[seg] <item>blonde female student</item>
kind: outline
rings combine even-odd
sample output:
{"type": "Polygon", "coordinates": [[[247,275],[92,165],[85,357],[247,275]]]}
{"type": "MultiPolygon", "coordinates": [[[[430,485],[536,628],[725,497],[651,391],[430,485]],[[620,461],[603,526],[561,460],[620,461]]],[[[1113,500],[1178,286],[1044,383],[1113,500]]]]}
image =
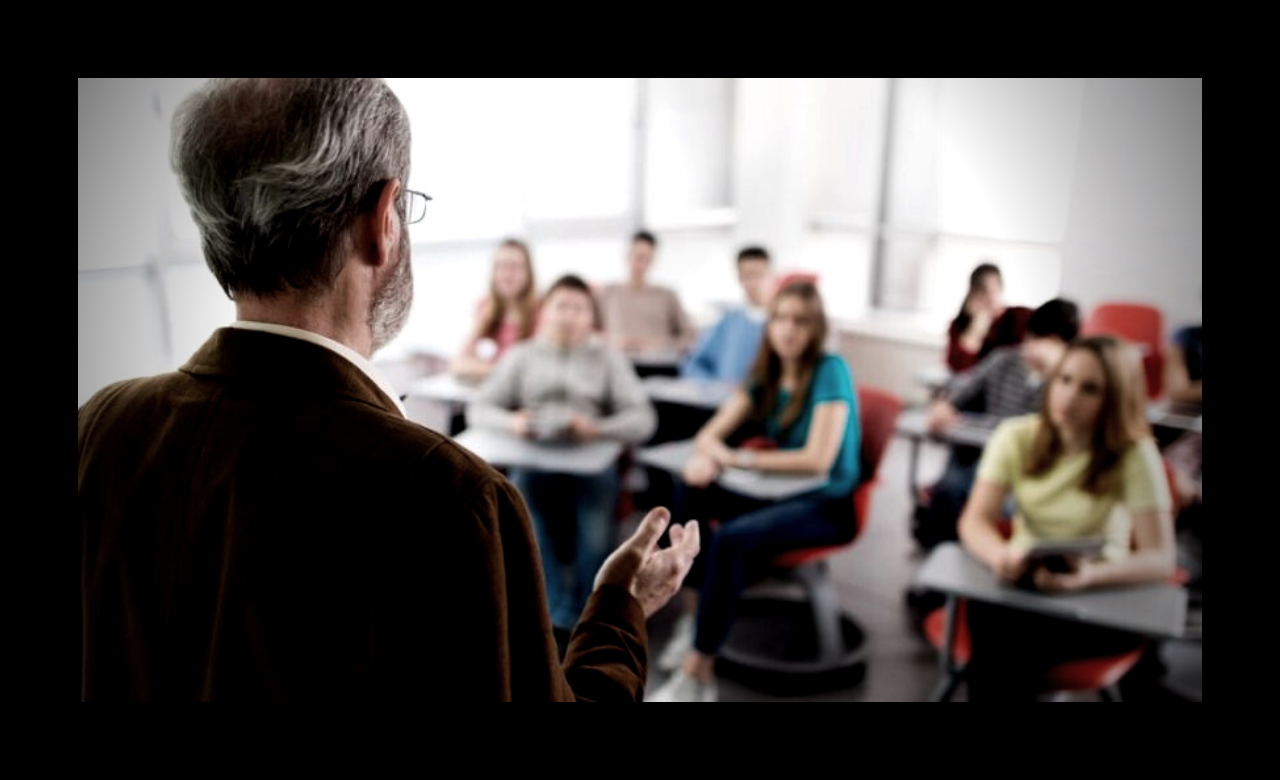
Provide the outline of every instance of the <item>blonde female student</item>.
{"type": "Polygon", "coordinates": [[[487,295],[476,305],[474,325],[463,348],[452,363],[451,370],[458,378],[476,381],[486,378],[499,357],[511,346],[530,337],[535,331],[538,311],[535,280],[530,250],[524,242],[510,237],[500,243],[494,255],[490,287],[487,295]]]}
{"type": "MultiPolygon", "coordinates": [[[[1046,382],[1041,412],[1002,422],[984,451],[973,491],[960,519],[959,533],[964,546],[1005,581],[1028,583],[1043,591],[1072,591],[1095,587],[1167,581],[1175,569],[1175,545],[1167,478],[1144,414],[1145,384],[1138,350],[1111,337],[1091,337],[1073,342],[1046,382]],[[1068,560],[1065,572],[1031,564],[1027,551],[1038,541],[1105,538],[1103,551],[1097,558],[1068,560]],[[1016,502],[1012,539],[1004,540],[997,527],[1008,495],[1016,502]]],[[[968,614],[973,656],[966,673],[971,700],[1034,700],[1048,668],[1063,661],[1125,652],[1137,646],[1140,638],[1130,634],[971,602],[968,614]]]]}
{"type": "Polygon", "coordinates": [[[847,542],[857,532],[851,497],[859,479],[860,434],[856,392],[849,368],[840,356],[823,352],[827,326],[821,298],[812,283],[798,281],[781,288],[770,304],[764,338],[747,379],[697,435],[697,451],[683,470],[684,494],[677,501],[677,515],[720,518],[722,527],[711,537],[699,570],[686,577],[687,585],[698,588],[695,620],[685,617],[658,665],[676,670],[668,681],[648,699],[652,701],[715,701],[717,687],[713,670],[716,654],[727,636],[742,590],[757,578],[773,557],[790,549],[847,542]],[[751,501],[716,488],[712,484],[726,466],[829,477],[826,486],[779,502],[751,501]],[[763,435],[778,445],[778,450],[756,451],[729,446],[753,434],[763,435]]]}

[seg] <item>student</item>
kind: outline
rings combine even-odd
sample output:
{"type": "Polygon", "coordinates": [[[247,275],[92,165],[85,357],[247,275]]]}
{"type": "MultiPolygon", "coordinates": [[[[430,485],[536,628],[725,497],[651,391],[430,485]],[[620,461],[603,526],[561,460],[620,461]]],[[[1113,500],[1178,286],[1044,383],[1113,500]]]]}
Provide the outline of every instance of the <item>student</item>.
{"type": "MultiPolygon", "coordinates": [[[[1040,413],[1002,422],[984,452],[973,492],[960,521],[960,535],[965,548],[1010,584],[1029,576],[1037,588],[1047,591],[1070,591],[1103,586],[1166,581],[1174,571],[1175,551],[1167,478],[1144,415],[1145,383],[1137,350],[1113,338],[1098,336],[1074,342],[1049,377],[1040,413]],[[1028,572],[1027,546],[1038,540],[1104,537],[1108,542],[1099,560],[1075,560],[1070,571],[1056,574],[1040,567],[1028,572]],[[1009,495],[1016,499],[1012,539],[1004,540],[996,527],[1009,495]]],[[[972,659],[966,672],[971,699],[1034,699],[1048,667],[1071,659],[1124,652],[1137,646],[1140,640],[1131,634],[970,602],[968,618],[972,641],[972,659]]]]}
{"type": "Polygon", "coordinates": [[[1002,276],[998,267],[990,263],[982,263],[970,275],[969,288],[959,312],[949,325],[947,363],[954,372],[964,371],[977,363],[995,348],[1020,343],[1030,311],[1025,307],[1005,308],[1002,276]]]}
{"type": "Polygon", "coordinates": [[[1171,401],[1186,403],[1202,404],[1202,325],[1183,327],[1175,333],[1166,364],[1165,387],[1166,394],[1171,401]]]}
{"type": "Polygon", "coordinates": [[[463,348],[452,363],[451,370],[459,378],[482,381],[490,372],[497,359],[514,344],[530,337],[534,332],[537,316],[536,287],[530,249],[523,241],[511,238],[500,242],[494,256],[489,293],[477,304],[474,324],[463,348]]]}
{"type": "Polygon", "coordinates": [[[737,259],[737,275],[747,301],[747,306],[733,309],[725,313],[717,323],[703,334],[681,367],[681,376],[688,378],[739,382],[744,379],[758,351],[764,330],[765,311],[774,283],[770,257],[764,247],[750,246],[739,251],[737,259]]]}
{"type": "Polygon", "coordinates": [[[714,659],[727,635],[740,593],[778,553],[797,548],[848,542],[857,531],[851,497],[859,478],[860,430],[856,395],[849,369],[841,357],[822,352],[828,326],[819,294],[810,282],[797,282],[782,288],[771,303],[765,337],[746,383],[729,398],[697,436],[697,451],[684,469],[684,482],[693,489],[678,511],[689,512],[692,501],[707,509],[699,517],[719,517],[724,525],[708,544],[696,607],[696,624],[687,616],[661,661],[680,667],[649,701],[715,701],[714,659]],[[760,502],[736,497],[716,488],[707,489],[723,468],[731,467],[829,476],[826,487],[779,502],[760,502]],[[747,435],[754,427],[778,444],[778,450],[758,451],[730,447],[731,437],[747,435]]]}
{"type": "Polygon", "coordinates": [[[694,333],[677,296],[670,288],[648,284],[647,277],[653,262],[658,239],[651,233],[640,230],[633,237],[628,254],[629,277],[627,283],[607,285],[600,293],[600,303],[603,326],[611,346],[630,354],[684,351],[693,339],[694,333]]]}
{"type": "MultiPolygon", "coordinates": [[[[1058,298],[1045,303],[1034,311],[1028,321],[1026,337],[1021,345],[996,348],[976,366],[952,379],[941,398],[933,403],[929,411],[928,426],[931,433],[943,434],[957,424],[961,410],[980,412],[1002,418],[1026,414],[1039,409],[1042,380],[1062,357],[1068,344],[1077,337],[1080,325],[1079,309],[1073,302],[1058,298]]],[[[940,542],[956,540],[956,524],[971,490],[982,450],[976,447],[953,446],[941,479],[931,488],[929,502],[917,510],[913,531],[916,541],[927,550],[940,542]]]]}
{"type": "MultiPolygon", "coordinates": [[[[542,321],[537,336],[512,348],[498,363],[466,413],[473,426],[508,431],[522,437],[563,438],[579,442],[608,438],[631,444],[642,442],[652,434],[656,418],[633,368],[624,357],[592,338],[596,304],[587,285],[578,276],[566,275],[555,282],[544,298],[542,321]]],[[[553,462],[544,470],[512,469],[509,476],[529,506],[539,544],[553,625],[564,632],[573,628],[611,544],[619,480],[613,468],[594,476],[555,474],[553,462]],[[562,571],[564,536],[574,541],[572,571],[562,571]],[[549,524],[552,518],[570,517],[573,527],[566,532],[549,524]],[[570,502],[569,513],[549,511],[559,502],[570,502]]]]}

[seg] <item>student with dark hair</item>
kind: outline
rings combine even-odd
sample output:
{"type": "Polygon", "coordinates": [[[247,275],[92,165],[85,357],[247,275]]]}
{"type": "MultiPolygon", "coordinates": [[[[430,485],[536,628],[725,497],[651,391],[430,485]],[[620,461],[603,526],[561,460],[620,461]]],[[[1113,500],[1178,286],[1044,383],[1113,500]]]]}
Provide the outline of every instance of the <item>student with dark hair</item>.
{"type": "Polygon", "coordinates": [[[857,398],[851,373],[843,358],[822,350],[828,328],[821,299],[813,283],[797,282],[783,287],[771,301],[766,332],[746,383],[727,400],[697,435],[697,451],[684,469],[683,480],[689,488],[676,513],[720,518],[724,524],[708,544],[701,576],[691,575],[690,586],[701,585],[696,602],[696,621],[692,616],[693,601],[684,601],[686,612],[659,663],[666,668],[679,667],[650,701],[715,701],[714,659],[728,634],[742,590],[760,575],[774,556],[791,549],[848,542],[857,531],[851,496],[859,480],[860,431],[857,398]],[[735,496],[711,485],[727,466],[828,476],[824,487],[778,502],[761,502],[735,496]],[[729,443],[756,430],[777,444],[779,449],[763,451],[730,447],[729,443]]]}
{"type": "MultiPolygon", "coordinates": [[[[929,412],[928,427],[932,433],[943,434],[958,422],[960,411],[980,412],[1002,418],[1024,414],[1037,410],[1040,401],[1042,380],[1064,355],[1068,344],[1077,337],[1080,326],[1079,309],[1073,302],[1058,298],[1047,302],[1034,311],[1028,321],[1027,335],[1021,345],[998,348],[970,370],[953,377],[940,399],[933,402],[929,412]]],[[[913,525],[913,534],[920,545],[928,549],[941,542],[956,540],[956,524],[973,484],[981,449],[967,446],[954,446],[941,478],[931,487],[929,501],[917,510],[913,525]]]]}
{"type": "Polygon", "coordinates": [[[732,309],[724,314],[719,321],[700,336],[697,343],[681,367],[681,375],[688,378],[739,382],[744,379],[758,351],[764,330],[765,310],[772,292],[774,280],[770,256],[764,248],[750,245],[739,252],[736,263],[738,279],[746,297],[747,306],[732,309]]]}
{"type": "MultiPolygon", "coordinates": [[[[1167,581],[1175,568],[1175,548],[1168,480],[1145,417],[1145,382],[1138,350],[1112,337],[1093,337],[1074,342],[1047,379],[1040,413],[1004,421],[985,448],[974,489],[960,520],[960,537],[969,552],[1009,583],[1030,579],[1039,590],[1072,591],[1095,587],[1167,581]],[[1028,564],[1027,550],[1032,542],[1101,537],[1107,542],[1100,558],[1067,560],[1069,571],[1057,572],[1028,564]],[[1010,495],[1016,503],[1012,538],[1005,540],[997,528],[1010,495]]],[[[1121,653],[1136,648],[1141,638],[1130,634],[973,602],[968,611],[973,656],[966,670],[970,700],[1034,700],[1050,666],[1069,660],[1121,653]]]]}
{"type": "Polygon", "coordinates": [[[531,336],[537,324],[537,291],[530,249],[525,242],[509,237],[499,244],[494,257],[489,291],[476,307],[474,325],[463,348],[452,364],[453,373],[461,378],[479,380],[487,376],[498,358],[514,344],[531,336]]]}
{"type": "MultiPolygon", "coordinates": [[[[511,432],[519,436],[584,441],[605,438],[633,444],[646,440],[654,431],[655,415],[637,376],[627,359],[592,337],[596,315],[593,293],[581,278],[569,274],[554,282],[544,298],[542,320],[536,338],[514,346],[498,363],[476,398],[467,409],[470,425],[511,432]]],[[[613,543],[614,511],[618,495],[618,476],[613,468],[592,476],[569,475],[525,468],[510,470],[510,478],[529,506],[537,536],[553,625],[565,631],[572,629],[592,589],[594,578],[613,543]],[[563,550],[565,538],[573,540],[573,554],[563,550]],[[570,506],[566,513],[549,511],[563,504],[570,506]],[[568,530],[553,524],[557,521],[569,524],[568,530]],[[566,570],[561,561],[573,561],[566,570]]]]}
{"type": "Polygon", "coordinates": [[[969,287],[959,312],[949,325],[947,363],[950,369],[957,372],[969,369],[997,347],[1016,344],[1022,340],[1030,310],[1025,307],[1005,307],[1002,276],[998,267],[991,263],[982,263],[970,274],[969,287]]]}
{"type": "Polygon", "coordinates": [[[1165,393],[1170,400],[1183,403],[1202,404],[1202,324],[1180,328],[1174,335],[1166,363],[1165,384],[1165,393]]]}
{"type": "Polygon", "coordinates": [[[641,231],[634,234],[628,253],[628,280],[624,283],[607,285],[600,292],[600,306],[603,327],[611,346],[629,354],[682,351],[688,347],[694,336],[694,331],[675,292],[667,287],[649,284],[647,278],[655,257],[657,240],[650,232],[641,231]]]}

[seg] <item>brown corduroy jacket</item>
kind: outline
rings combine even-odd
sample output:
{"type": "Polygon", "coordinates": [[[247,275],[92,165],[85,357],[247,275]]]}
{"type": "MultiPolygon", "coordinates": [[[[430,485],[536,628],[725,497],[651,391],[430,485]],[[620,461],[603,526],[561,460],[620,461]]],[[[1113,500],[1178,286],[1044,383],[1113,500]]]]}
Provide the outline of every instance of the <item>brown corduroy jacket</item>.
{"type": "Polygon", "coordinates": [[[647,649],[643,610],[625,590],[610,585],[592,595],[562,667],[557,658],[536,545],[524,501],[500,474],[443,435],[407,420],[366,375],[338,354],[315,344],[273,333],[221,328],[178,372],[110,385],[78,410],[78,506],[82,535],[82,699],[145,700],[428,698],[479,700],[637,700],[642,697],[647,649]]]}

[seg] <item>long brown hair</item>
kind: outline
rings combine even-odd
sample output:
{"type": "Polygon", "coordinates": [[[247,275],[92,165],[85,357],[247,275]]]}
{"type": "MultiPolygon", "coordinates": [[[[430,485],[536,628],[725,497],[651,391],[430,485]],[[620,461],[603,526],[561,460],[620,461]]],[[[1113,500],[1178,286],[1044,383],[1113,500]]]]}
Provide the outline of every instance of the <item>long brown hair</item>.
{"type": "MultiPolygon", "coordinates": [[[[525,339],[532,335],[535,327],[537,301],[535,281],[530,249],[525,242],[512,238],[508,238],[499,243],[499,248],[510,247],[520,251],[523,257],[526,274],[526,282],[524,288],[518,293],[515,305],[521,315],[520,340],[525,339]]],[[[496,339],[498,331],[506,316],[506,303],[498,293],[496,287],[496,273],[492,273],[487,299],[487,316],[477,334],[477,338],[485,338],[496,339]]]]}
{"type": "MultiPolygon", "coordinates": [[[[822,300],[814,284],[808,281],[796,281],[783,286],[770,301],[767,320],[771,322],[784,298],[792,297],[801,301],[807,308],[813,335],[800,358],[800,368],[797,383],[789,403],[780,418],[780,427],[785,429],[794,423],[803,412],[811,386],[813,375],[821,358],[828,330],[828,325],[822,300]]],[[[752,419],[763,422],[771,415],[778,402],[782,372],[782,361],[770,342],[767,322],[766,331],[748,377],[747,384],[748,393],[752,400],[752,419]]]]}
{"type": "Polygon", "coordinates": [[[1101,365],[1105,380],[1102,403],[1093,431],[1090,463],[1085,476],[1084,490],[1097,495],[1111,490],[1119,477],[1117,466],[1127,446],[1151,435],[1145,412],[1145,382],[1140,355],[1134,346],[1110,336],[1096,336],[1074,340],[1046,380],[1042,393],[1039,429],[1034,438],[1026,475],[1033,476],[1048,471],[1062,453],[1063,442],[1050,417],[1049,394],[1067,358],[1073,351],[1082,350],[1091,353],[1101,365]]]}

